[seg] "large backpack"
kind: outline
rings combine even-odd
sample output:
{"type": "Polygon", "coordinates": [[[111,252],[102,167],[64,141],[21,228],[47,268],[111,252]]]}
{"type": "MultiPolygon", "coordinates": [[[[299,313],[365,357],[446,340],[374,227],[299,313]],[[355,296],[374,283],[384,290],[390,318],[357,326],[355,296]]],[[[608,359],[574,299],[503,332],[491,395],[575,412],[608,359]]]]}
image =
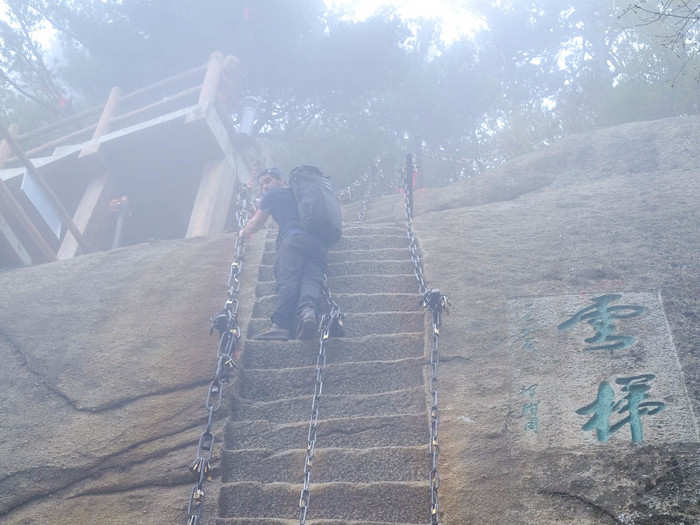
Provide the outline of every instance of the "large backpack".
{"type": "Polygon", "coordinates": [[[295,168],[291,171],[289,178],[289,184],[297,203],[299,219],[302,228],[322,241],[326,246],[330,246],[339,240],[342,234],[342,218],[340,206],[332,187],[330,179],[314,166],[303,165],[295,168]]]}

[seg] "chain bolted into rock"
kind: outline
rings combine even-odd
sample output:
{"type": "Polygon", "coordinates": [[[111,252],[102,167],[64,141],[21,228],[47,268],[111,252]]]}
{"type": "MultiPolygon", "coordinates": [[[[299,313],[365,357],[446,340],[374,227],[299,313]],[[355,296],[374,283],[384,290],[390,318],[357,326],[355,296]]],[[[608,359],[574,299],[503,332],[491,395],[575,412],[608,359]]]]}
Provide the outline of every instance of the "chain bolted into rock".
{"type": "MultiPolygon", "coordinates": [[[[187,525],[201,525],[205,496],[204,484],[211,474],[215,439],[212,429],[214,413],[222,406],[224,385],[228,382],[230,370],[237,366],[239,343],[241,333],[238,319],[239,301],[238,297],[241,285],[240,277],[245,246],[244,239],[238,236],[235,243],[234,259],[231,263],[227,286],[227,298],[223,310],[212,320],[210,335],[216,329],[219,333],[216,370],[207,393],[205,405],[207,412],[207,424],[199,439],[195,459],[190,467],[197,477],[191,493],[187,509],[187,525]]],[[[249,216],[249,202],[247,188],[243,187],[237,198],[235,218],[239,231],[247,224],[249,216]]]]}
{"type": "Polygon", "coordinates": [[[420,304],[432,313],[432,344],[430,356],[430,364],[431,368],[430,383],[431,404],[430,413],[430,442],[431,464],[430,478],[431,504],[430,514],[431,518],[431,525],[439,525],[439,510],[438,493],[440,482],[438,470],[439,448],[439,441],[438,437],[439,425],[438,393],[439,389],[438,375],[439,363],[439,336],[442,311],[446,312],[449,305],[448,296],[441,294],[440,289],[428,289],[424,276],[423,265],[413,228],[413,175],[416,169],[413,157],[410,153],[407,157],[406,170],[403,185],[407,224],[410,257],[414,267],[414,271],[419,287],[419,292],[424,295],[420,304]]]}
{"type": "Polygon", "coordinates": [[[315,451],[319,412],[320,400],[323,388],[323,374],[326,364],[326,346],[330,336],[342,336],[343,326],[343,314],[331,295],[330,288],[326,285],[325,289],[327,302],[329,311],[322,315],[319,325],[320,341],[316,364],[314,393],[312,399],[312,407],[307,438],[307,443],[303,474],[303,485],[300,496],[299,505],[299,524],[304,525],[306,521],[310,499],[310,489],[312,466],[315,451]]]}

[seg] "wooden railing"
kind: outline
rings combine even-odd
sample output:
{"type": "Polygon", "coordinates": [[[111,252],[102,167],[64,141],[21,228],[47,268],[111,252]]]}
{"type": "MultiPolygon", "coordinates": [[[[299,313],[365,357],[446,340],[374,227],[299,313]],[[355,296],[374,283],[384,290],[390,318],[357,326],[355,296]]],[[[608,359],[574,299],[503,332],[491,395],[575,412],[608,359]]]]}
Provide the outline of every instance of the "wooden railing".
{"type": "MultiPolygon", "coordinates": [[[[111,132],[172,112],[198,104],[204,105],[223,102],[230,109],[233,94],[225,91],[233,84],[223,77],[232,76],[237,60],[233,57],[224,57],[220,52],[214,52],[207,63],[120,96],[107,124],[111,132]]],[[[89,108],[31,131],[15,135],[15,141],[28,157],[50,156],[55,148],[66,145],[83,143],[94,138],[100,119],[105,113],[105,104],[89,108]]],[[[20,166],[21,162],[17,155],[5,160],[4,167],[20,166]]]]}
{"type": "MultiPolygon", "coordinates": [[[[21,166],[36,179],[56,208],[67,231],[59,250],[73,254],[77,245],[89,252],[82,235],[90,215],[84,217],[78,212],[77,219],[70,216],[51,187],[44,181],[40,172],[35,168],[32,158],[51,155],[55,148],[66,145],[80,145],[80,156],[89,155],[99,150],[99,140],[106,134],[170,113],[189,108],[200,111],[203,116],[212,106],[221,112],[224,121],[228,120],[236,97],[234,75],[238,61],[233,57],[226,57],[218,52],[214,52],[207,63],[123,95],[118,87],[113,88],[104,104],[89,108],[26,133],[19,133],[15,126],[0,130],[0,168],[21,166]]],[[[31,221],[8,186],[0,178],[0,219],[4,213],[11,217],[20,231],[10,233],[30,244],[41,254],[41,261],[55,260],[56,254],[31,221]]],[[[85,194],[92,192],[89,186],[85,194]]],[[[25,257],[20,257],[26,265],[25,257]]]]}

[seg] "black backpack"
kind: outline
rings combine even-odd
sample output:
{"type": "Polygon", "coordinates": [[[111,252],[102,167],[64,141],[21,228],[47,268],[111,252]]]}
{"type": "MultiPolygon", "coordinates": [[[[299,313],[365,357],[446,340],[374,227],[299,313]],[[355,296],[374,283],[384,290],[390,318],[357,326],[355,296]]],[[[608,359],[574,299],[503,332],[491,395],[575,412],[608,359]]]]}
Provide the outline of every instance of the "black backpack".
{"type": "Polygon", "coordinates": [[[289,178],[289,184],[297,203],[300,224],[302,228],[322,241],[326,246],[330,246],[339,240],[342,234],[342,218],[340,206],[332,187],[330,179],[314,166],[303,165],[295,168],[291,171],[289,178]]]}

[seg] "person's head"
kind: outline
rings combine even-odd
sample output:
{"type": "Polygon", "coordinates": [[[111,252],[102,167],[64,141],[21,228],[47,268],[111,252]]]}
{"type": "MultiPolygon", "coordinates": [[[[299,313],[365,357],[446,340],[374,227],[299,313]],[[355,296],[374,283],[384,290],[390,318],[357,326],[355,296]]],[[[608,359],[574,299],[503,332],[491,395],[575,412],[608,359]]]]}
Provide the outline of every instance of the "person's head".
{"type": "Polygon", "coordinates": [[[259,173],[257,180],[262,194],[266,193],[271,188],[283,186],[283,176],[282,171],[277,168],[268,168],[259,173]]]}

